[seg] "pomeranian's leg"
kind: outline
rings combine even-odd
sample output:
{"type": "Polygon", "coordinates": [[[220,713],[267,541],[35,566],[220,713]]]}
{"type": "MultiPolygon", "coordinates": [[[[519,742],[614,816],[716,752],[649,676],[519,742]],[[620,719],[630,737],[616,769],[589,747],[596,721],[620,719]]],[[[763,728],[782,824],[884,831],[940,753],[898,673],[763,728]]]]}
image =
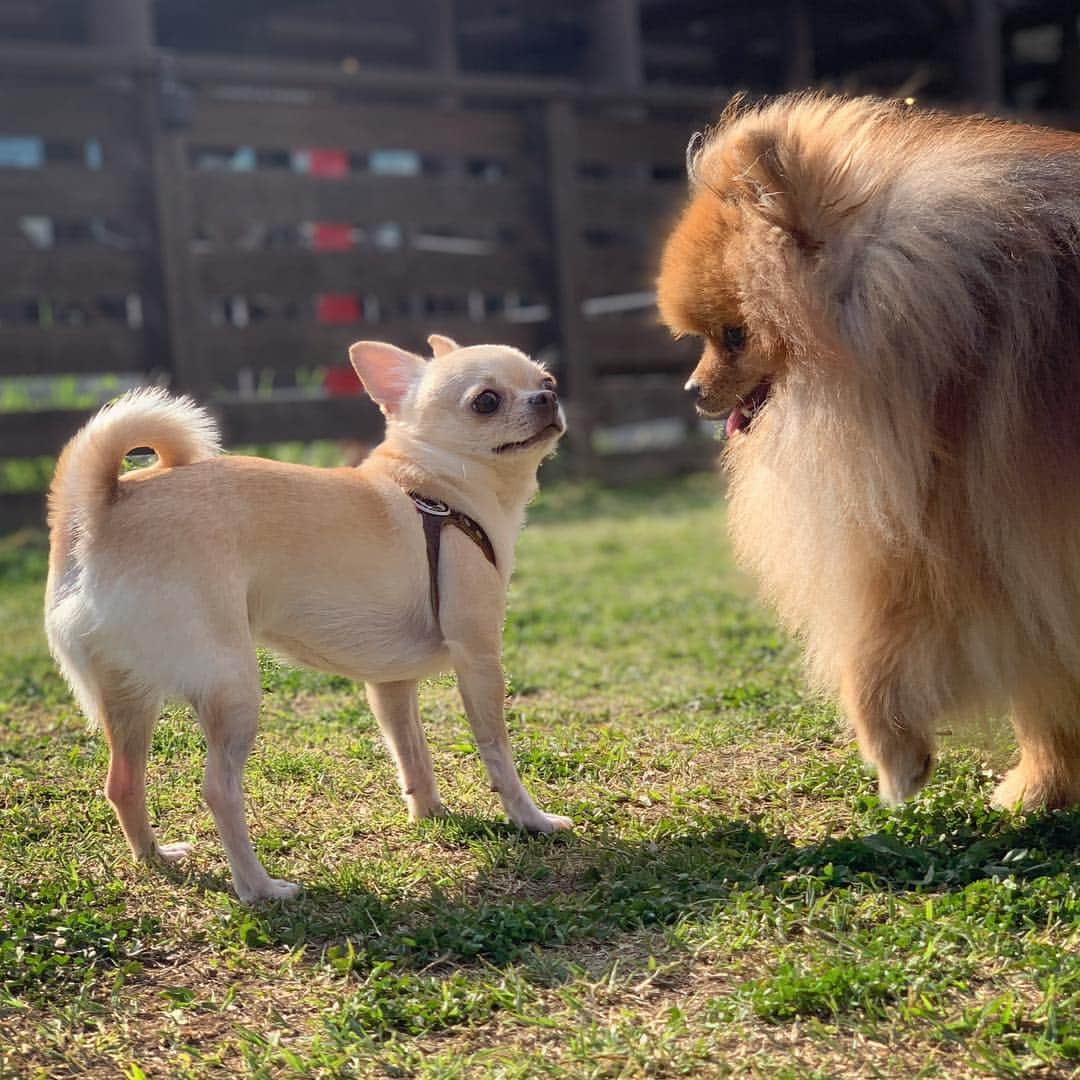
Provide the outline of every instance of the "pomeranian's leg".
{"type": "Polygon", "coordinates": [[[572,828],[571,819],[545,813],[539,809],[522,784],[513,763],[504,718],[505,681],[501,662],[497,656],[471,656],[468,650],[450,643],[451,655],[457,672],[459,687],[469,721],[493,788],[499,795],[510,821],[522,828],[544,833],[572,828]]]}
{"type": "Polygon", "coordinates": [[[368,700],[396,764],[402,790],[411,820],[443,815],[445,811],[439,796],[429,749],[421,724],[416,680],[388,683],[366,683],[368,700]]]}
{"type": "Polygon", "coordinates": [[[992,803],[998,807],[1011,808],[1021,804],[1024,810],[1060,808],[1080,803],[1080,686],[1063,672],[1059,681],[1044,680],[1040,684],[1027,686],[1013,694],[1013,722],[1021,752],[1019,764],[1009,771],[992,796],[992,803]]]}
{"type": "Polygon", "coordinates": [[[110,764],[105,786],[105,795],[116,813],[125,836],[135,857],[144,861],[159,860],[168,863],[178,862],[191,851],[191,843],[160,845],[148,817],[146,805],[146,769],[148,752],[153,730],[160,711],[160,701],[152,694],[111,689],[102,695],[102,707],[99,715],[110,747],[110,764]]]}
{"type": "Polygon", "coordinates": [[[236,665],[236,678],[211,687],[194,702],[207,742],[207,757],[202,792],[212,812],[229,860],[236,894],[245,903],[294,897],[300,889],[297,884],[269,877],[253,850],[245,817],[242,774],[255,738],[259,714],[260,688],[257,668],[253,656],[236,665]]]}
{"type": "Polygon", "coordinates": [[[934,761],[935,741],[930,717],[925,706],[898,675],[879,664],[877,656],[870,655],[858,659],[848,666],[842,685],[842,700],[845,711],[854,728],[862,755],[877,768],[880,798],[888,805],[897,805],[918,792],[929,777],[934,761]]]}

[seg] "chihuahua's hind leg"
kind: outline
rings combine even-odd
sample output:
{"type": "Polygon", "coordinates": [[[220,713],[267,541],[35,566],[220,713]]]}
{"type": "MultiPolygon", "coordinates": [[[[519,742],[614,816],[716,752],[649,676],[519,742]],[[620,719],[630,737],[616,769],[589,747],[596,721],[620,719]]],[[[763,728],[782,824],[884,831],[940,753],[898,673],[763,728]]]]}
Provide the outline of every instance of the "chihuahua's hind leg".
{"type": "Polygon", "coordinates": [[[401,786],[411,821],[445,814],[434,776],[431,757],[420,719],[417,688],[415,680],[387,683],[366,683],[368,699],[396,765],[401,786]]]}
{"type": "Polygon", "coordinates": [[[260,689],[258,671],[252,655],[236,665],[236,673],[230,680],[220,682],[204,691],[194,702],[207,742],[207,758],[203,784],[204,797],[212,812],[229,861],[237,896],[245,903],[291,898],[299,892],[299,885],[269,876],[254,852],[246,820],[242,782],[243,770],[255,739],[259,713],[260,689]]]}
{"type": "Polygon", "coordinates": [[[105,786],[105,795],[116,813],[122,829],[135,857],[141,860],[174,863],[184,858],[191,850],[190,843],[159,844],[149,819],[146,804],[146,769],[149,746],[161,704],[156,695],[141,691],[110,690],[102,695],[99,716],[110,747],[110,764],[105,786]]]}

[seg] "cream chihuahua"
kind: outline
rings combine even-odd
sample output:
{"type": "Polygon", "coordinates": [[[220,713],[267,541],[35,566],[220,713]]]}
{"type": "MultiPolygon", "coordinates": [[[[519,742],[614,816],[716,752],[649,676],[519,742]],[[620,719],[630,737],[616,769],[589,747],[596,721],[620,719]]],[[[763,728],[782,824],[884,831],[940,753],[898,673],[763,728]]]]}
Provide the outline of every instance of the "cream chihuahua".
{"type": "Polygon", "coordinates": [[[506,592],[525,506],[537,488],[536,471],[565,429],[553,377],[512,347],[465,347],[433,334],[431,362],[384,343],[358,342],[349,352],[357,374],[386,417],[386,440],[356,469],[320,469],[219,454],[215,424],[195,403],[154,390],[135,390],[101,411],[72,439],[61,456],[50,493],[51,548],[45,623],[52,651],[87,715],[104,726],[111,753],[105,791],[137,859],[182,860],[190,844],[159,845],[146,810],[145,771],[152,730],[165,697],[192,703],[208,742],[203,791],[227,851],[237,895],[245,902],[292,897],[300,886],[270,877],[253,851],[244,814],[242,772],[255,736],[261,697],[256,642],[312,667],[364,680],[373,712],[393,755],[411,819],[437,815],[443,810],[418,712],[417,680],[452,668],[486,769],[512,823],[541,833],[570,828],[570,820],[541,812],[523,786],[512,762],[505,723],[501,641],[506,592]],[[138,445],[155,449],[157,465],[117,477],[122,457],[138,445]]]}

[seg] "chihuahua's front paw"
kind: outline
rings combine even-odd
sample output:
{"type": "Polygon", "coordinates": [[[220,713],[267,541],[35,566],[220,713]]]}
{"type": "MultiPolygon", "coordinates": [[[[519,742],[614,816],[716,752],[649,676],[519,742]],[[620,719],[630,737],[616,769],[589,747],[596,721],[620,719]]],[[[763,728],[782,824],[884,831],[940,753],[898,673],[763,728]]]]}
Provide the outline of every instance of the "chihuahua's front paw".
{"type": "Polygon", "coordinates": [[[301,885],[282,879],[267,878],[265,882],[254,888],[237,889],[238,898],[246,905],[253,905],[277,901],[286,901],[295,898],[301,890],[301,885]]]}
{"type": "Polygon", "coordinates": [[[408,806],[408,814],[410,822],[417,822],[421,820],[443,818],[449,815],[449,811],[441,801],[436,801],[422,804],[411,801],[408,806]]]}
{"type": "Polygon", "coordinates": [[[550,834],[556,832],[572,830],[573,826],[572,820],[563,816],[548,814],[538,809],[534,812],[513,822],[517,827],[540,834],[550,834]]]}
{"type": "Polygon", "coordinates": [[[177,842],[168,844],[158,845],[155,850],[152,857],[161,864],[174,865],[186,859],[193,849],[193,844],[189,842],[177,842]]]}
{"type": "Polygon", "coordinates": [[[153,842],[141,850],[134,852],[135,857],[138,862],[152,866],[156,865],[164,867],[174,866],[187,858],[193,847],[192,843],[186,842],[178,842],[163,845],[153,842]]]}

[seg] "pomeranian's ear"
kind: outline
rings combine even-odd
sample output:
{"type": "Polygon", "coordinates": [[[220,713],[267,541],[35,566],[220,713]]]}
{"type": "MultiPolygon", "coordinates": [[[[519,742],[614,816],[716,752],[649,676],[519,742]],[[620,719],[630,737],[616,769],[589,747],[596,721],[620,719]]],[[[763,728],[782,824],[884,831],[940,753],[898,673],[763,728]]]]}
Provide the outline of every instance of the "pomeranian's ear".
{"type": "Polygon", "coordinates": [[[426,339],[432,350],[434,358],[437,358],[447,353],[458,350],[461,347],[452,339],[443,335],[437,334],[432,334],[426,339]]]}
{"type": "Polygon", "coordinates": [[[737,200],[747,205],[767,223],[788,235],[802,252],[812,254],[820,250],[831,226],[827,219],[838,206],[829,190],[829,177],[820,175],[820,170],[791,137],[784,139],[772,133],[759,132],[746,135],[737,145],[731,183],[737,200]]]}
{"type": "Polygon", "coordinates": [[[350,361],[365,390],[387,416],[395,415],[410,387],[421,378],[426,363],[422,358],[387,343],[368,341],[359,341],[350,346],[349,353],[350,361]]]}

